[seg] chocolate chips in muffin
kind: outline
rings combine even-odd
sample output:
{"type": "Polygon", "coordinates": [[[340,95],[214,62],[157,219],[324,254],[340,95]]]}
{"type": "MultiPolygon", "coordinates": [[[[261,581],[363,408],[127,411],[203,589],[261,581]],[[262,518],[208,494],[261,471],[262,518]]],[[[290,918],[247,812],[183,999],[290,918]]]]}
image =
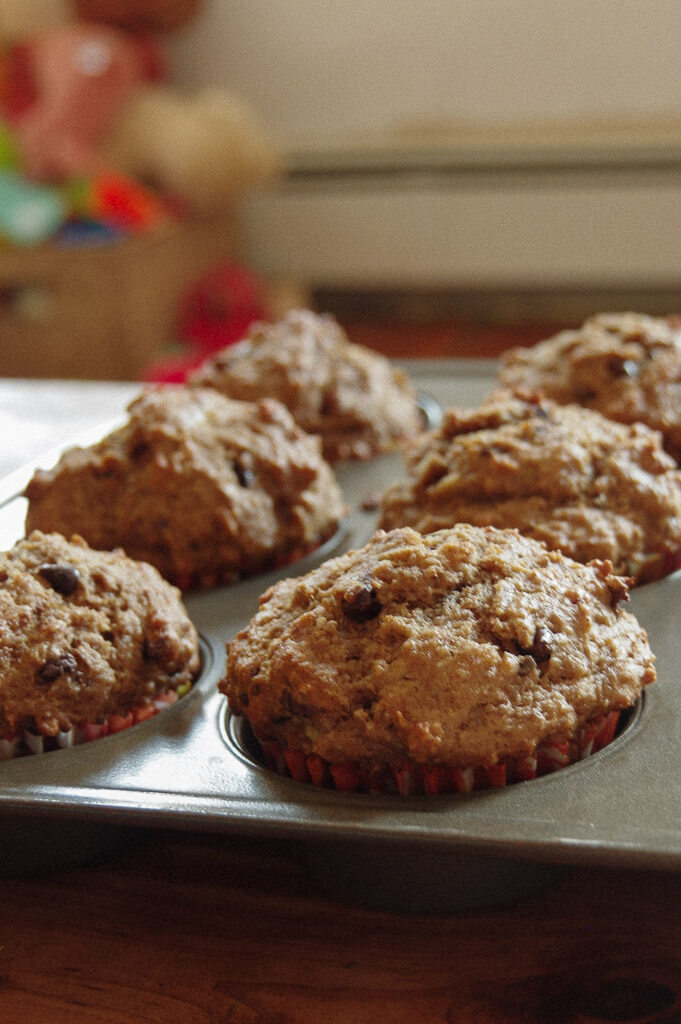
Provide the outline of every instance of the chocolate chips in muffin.
{"type": "Polygon", "coordinates": [[[643,583],[663,575],[678,566],[681,553],[681,469],[663,449],[659,434],[642,424],[624,425],[576,405],[560,405],[548,399],[512,397],[489,400],[477,409],[448,409],[440,426],[411,444],[405,451],[406,477],[385,490],[378,524],[385,530],[406,525],[427,533],[462,522],[513,528],[578,560],[609,559],[615,572],[643,583]]]}
{"type": "Polygon", "coordinates": [[[275,763],[299,779],[371,791],[402,790],[406,771],[413,786],[429,789],[429,779],[447,780],[446,788],[459,790],[478,769],[513,782],[530,776],[548,750],[559,751],[559,764],[583,756],[594,736],[621,710],[632,706],[655,677],[654,661],[644,630],[622,604],[628,586],[605,561],[582,565],[514,531],[461,525],[424,536],[410,528],[377,533],[365,546],[330,560],[301,577],[282,580],[267,591],[253,620],[227,645],[226,673],[220,685],[233,713],[246,717],[265,751],[276,751],[275,763]]]}
{"type": "Polygon", "coordinates": [[[253,326],[247,338],[210,358],[192,377],[192,384],[212,387],[232,398],[250,401],[266,396],[281,400],[304,431],[321,436],[324,456],[330,461],[366,459],[394,448],[402,439],[416,435],[424,428],[414,389],[403,371],[393,367],[386,358],[362,346],[352,343],[332,316],[315,314],[307,310],[295,310],[275,324],[259,323],[253,326]]]}
{"type": "Polygon", "coordinates": [[[12,754],[23,736],[66,737],[69,744],[74,742],[74,731],[89,729],[98,731],[116,716],[119,728],[149,716],[190,688],[200,669],[199,638],[182,604],[180,594],[149,565],[128,559],[121,551],[92,551],[80,537],[69,541],[60,535],[35,532],[0,556],[0,740],[6,754],[12,754]]]}
{"type": "Polygon", "coordinates": [[[281,403],[267,399],[254,403],[231,400],[211,389],[173,387],[148,390],[130,404],[128,421],[97,444],[65,452],[54,469],[37,471],[24,491],[29,501],[25,528],[81,534],[92,546],[103,549],[122,547],[132,557],[154,564],[167,579],[184,589],[205,588],[267,570],[301,556],[328,538],[337,528],[344,513],[344,502],[332,469],[321,455],[319,441],[299,428],[281,403]]]}
{"type": "Polygon", "coordinates": [[[629,312],[625,313],[604,313],[588,318],[579,329],[564,331],[529,348],[517,347],[502,354],[498,376],[498,387],[510,391],[535,391],[562,404],[575,403],[597,410],[609,418],[624,423],[642,422],[662,433],[666,450],[677,460],[681,462],[681,320],[677,317],[655,317],[629,312]]]}

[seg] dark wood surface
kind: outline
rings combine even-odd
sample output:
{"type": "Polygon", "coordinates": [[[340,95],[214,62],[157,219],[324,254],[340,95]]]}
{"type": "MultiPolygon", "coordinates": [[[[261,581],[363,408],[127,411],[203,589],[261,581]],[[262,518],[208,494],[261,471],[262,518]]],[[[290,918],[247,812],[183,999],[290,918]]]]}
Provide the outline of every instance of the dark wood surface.
{"type": "Polygon", "coordinates": [[[5,1022],[154,1022],[255,1024],[259,1022],[350,1022],[354,1024],[448,1022],[483,1024],[586,1024],[604,1021],[681,1022],[681,875],[658,872],[570,868],[548,888],[505,905],[439,916],[400,915],[345,905],[317,892],[298,842],[258,838],[144,830],[123,833],[123,843],[93,863],[3,879],[0,950],[0,1018],[5,1022]]]}

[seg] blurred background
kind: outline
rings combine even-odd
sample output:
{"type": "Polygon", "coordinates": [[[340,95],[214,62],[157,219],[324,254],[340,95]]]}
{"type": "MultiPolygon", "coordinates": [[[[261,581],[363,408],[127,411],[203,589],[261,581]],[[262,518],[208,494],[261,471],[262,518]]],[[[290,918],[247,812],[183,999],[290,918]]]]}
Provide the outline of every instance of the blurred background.
{"type": "Polygon", "coordinates": [[[1,0],[0,33],[4,43],[4,148],[0,155],[0,339],[5,375],[133,378],[181,375],[185,366],[219,345],[232,343],[254,317],[274,318],[294,304],[334,312],[354,339],[399,356],[439,354],[488,356],[519,340],[527,343],[602,309],[679,312],[681,211],[681,77],[678,70],[681,8],[674,0],[571,0],[390,0],[216,0],[144,3],[1,0]],[[60,211],[41,235],[37,213],[11,218],[23,186],[58,195],[60,211]],[[144,72],[107,80],[121,35],[145,46],[144,72]],[[58,57],[76,52],[92,110],[63,85],[58,57]],[[61,86],[50,93],[71,108],[36,120],[43,63],[61,86]],[[31,51],[40,26],[58,49],[31,51]],[[118,33],[105,39],[64,36],[86,28],[118,33]],[[103,88],[96,106],[93,87],[106,79],[116,96],[103,88]],[[58,155],[45,165],[45,145],[58,155]]]}

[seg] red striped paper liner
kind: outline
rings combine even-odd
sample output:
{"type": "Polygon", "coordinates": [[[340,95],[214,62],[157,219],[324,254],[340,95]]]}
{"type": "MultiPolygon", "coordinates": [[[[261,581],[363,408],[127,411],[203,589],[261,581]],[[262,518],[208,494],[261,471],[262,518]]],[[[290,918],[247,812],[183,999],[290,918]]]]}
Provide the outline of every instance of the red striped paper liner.
{"type": "Polygon", "coordinates": [[[358,792],[376,795],[393,794],[404,796],[471,792],[484,789],[497,788],[541,777],[588,757],[607,746],[615,737],[620,717],[620,711],[611,711],[584,726],[572,741],[561,743],[546,743],[539,745],[534,754],[506,760],[490,766],[462,767],[407,762],[398,765],[366,764],[354,761],[331,763],[317,755],[288,750],[280,741],[258,741],[267,767],[281,775],[303,783],[344,792],[358,792]]]}
{"type": "Polygon", "coordinates": [[[110,715],[104,722],[81,725],[52,736],[24,729],[11,736],[0,738],[0,761],[32,754],[38,754],[59,749],[65,749],[87,743],[123,731],[151,718],[175,703],[184,692],[169,691],[159,695],[149,704],[136,707],[123,714],[110,715]]]}

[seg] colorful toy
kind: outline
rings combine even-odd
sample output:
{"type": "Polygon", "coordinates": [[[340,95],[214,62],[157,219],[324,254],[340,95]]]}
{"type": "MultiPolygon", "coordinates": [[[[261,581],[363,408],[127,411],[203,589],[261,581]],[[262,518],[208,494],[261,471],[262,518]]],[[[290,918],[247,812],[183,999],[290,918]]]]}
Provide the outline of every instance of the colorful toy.
{"type": "Polygon", "coordinates": [[[3,0],[0,15],[0,43],[5,44],[0,59],[0,114],[14,133],[23,170],[32,179],[55,183],[81,177],[95,177],[111,169],[141,182],[152,182],[159,193],[175,197],[190,211],[212,212],[274,175],[280,166],[278,154],[241,100],[222,90],[209,90],[188,98],[165,83],[160,33],[183,24],[197,11],[197,0],[77,0],[74,5],[64,0],[3,0]]]}
{"type": "Polygon", "coordinates": [[[106,171],[95,175],[91,178],[79,179],[71,183],[67,189],[72,215],[84,221],[98,222],[123,232],[134,232],[151,229],[169,218],[170,212],[168,205],[156,194],[134,179],[116,172],[106,171]]]}
{"type": "Polygon", "coordinates": [[[53,236],[66,220],[68,213],[68,209],[58,190],[54,188],[29,182],[13,171],[0,169],[0,238],[18,246],[30,246],[44,241],[53,236]]]}
{"type": "Polygon", "coordinates": [[[59,229],[57,233],[51,240],[54,245],[63,249],[79,249],[104,245],[120,240],[125,237],[125,233],[111,224],[80,217],[67,220],[59,229]]]}
{"type": "Polygon", "coordinates": [[[16,142],[12,133],[8,126],[0,118],[0,168],[4,169],[19,170],[19,154],[16,142]]]}

